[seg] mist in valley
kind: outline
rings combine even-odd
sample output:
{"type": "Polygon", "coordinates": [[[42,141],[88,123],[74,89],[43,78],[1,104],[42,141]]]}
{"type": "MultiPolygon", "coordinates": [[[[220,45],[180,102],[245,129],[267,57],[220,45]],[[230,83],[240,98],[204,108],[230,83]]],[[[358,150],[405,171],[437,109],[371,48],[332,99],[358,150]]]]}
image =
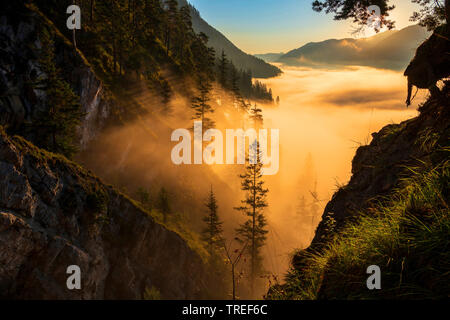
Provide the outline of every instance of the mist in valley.
{"type": "Polygon", "coordinates": [[[266,212],[269,222],[269,239],[266,249],[266,266],[280,279],[289,267],[290,257],[294,250],[307,247],[312,239],[315,229],[320,221],[325,206],[337,189],[347,183],[351,176],[351,162],[358,147],[370,143],[372,134],[388,124],[401,122],[417,115],[416,107],[426,97],[426,92],[418,92],[413,105],[406,109],[404,102],[406,95],[406,80],[400,72],[360,67],[350,67],[332,70],[285,67],[283,76],[263,81],[281,98],[279,107],[264,107],[264,116],[266,126],[280,129],[280,169],[278,175],[268,179],[269,195],[268,193],[269,207],[266,212]]]}
{"type": "MultiPolygon", "coordinates": [[[[351,175],[351,161],[357,148],[370,142],[372,133],[377,131],[387,124],[402,121],[417,115],[416,106],[424,97],[423,93],[418,94],[413,105],[408,110],[403,102],[406,96],[406,81],[401,73],[368,68],[350,67],[333,70],[283,67],[284,74],[276,78],[262,80],[280,99],[279,105],[257,105],[263,109],[264,128],[280,130],[280,166],[277,175],[263,177],[269,191],[267,199],[269,207],[263,210],[268,222],[268,233],[266,245],[263,250],[265,268],[268,276],[260,290],[261,295],[265,293],[270,281],[281,281],[289,266],[290,256],[295,250],[307,247],[321,218],[324,207],[337,189],[348,181],[351,175]]],[[[146,190],[149,195],[149,208],[157,207],[158,197],[162,189],[167,190],[171,214],[181,220],[183,224],[198,233],[203,229],[202,217],[206,214],[205,201],[212,186],[218,200],[220,218],[224,221],[224,236],[229,240],[234,239],[236,228],[246,219],[242,214],[234,209],[244,197],[238,175],[243,173],[244,165],[174,165],[171,160],[171,150],[178,143],[170,141],[173,130],[180,128],[190,129],[193,124],[191,102],[180,95],[174,97],[165,107],[146,90],[136,90],[134,101],[147,111],[131,124],[105,131],[78,159],[108,183],[112,184],[139,201],[139,190],[146,190]]],[[[231,95],[216,88],[211,102],[216,111],[211,115],[219,130],[246,128],[251,126],[250,121],[234,104],[231,95]]]]}

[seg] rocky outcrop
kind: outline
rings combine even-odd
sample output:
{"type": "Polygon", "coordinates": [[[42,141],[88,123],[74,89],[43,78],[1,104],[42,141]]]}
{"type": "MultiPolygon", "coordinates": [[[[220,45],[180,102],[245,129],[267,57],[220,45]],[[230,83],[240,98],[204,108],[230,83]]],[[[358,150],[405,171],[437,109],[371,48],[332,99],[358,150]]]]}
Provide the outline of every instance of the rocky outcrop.
{"type": "MultiPolygon", "coordinates": [[[[311,245],[307,250],[314,251],[319,250],[322,245],[326,244],[330,234],[334,234],[343,228],[346,224],[355,220],[362,213],[373,207],[373,201],[383,201],[383,197],[392,193],[394,189],[400,186],[401,179],[411,174],[405,168],[419,166],[422,161],[433,163],[431,149],[438,145],[446,145],[450,130],[450,105],[449,101],[450,90],[447,84],[443,89],[440,97],[430,99],[419,110],[421,114],[417,117],[398,124],[392,124],[385,127],[380,131],[372,134],[373,140],[369,145],[360,147],[357,151],[352,163],[352,176],[348,184],[337,191],[325,208],[322,220],[317,229],[311,245]],[[437,136],[441,140],[434,140],[437,136]]],[[[301,265],[301,252],[294,260],[294,264],[301,265]]]]}
{"type": "Polygon", "coordinates": [[[95,74],[84,57],[79,51],[75,51],[70,43],[62,34],[57,31],[55,26],[37,11],[26,8],[19,1],[8,4],[0,16],[0,124],[7,125],[9,130],[13,132],[19,132],[33,142],[33,134],[21,132],[24,123],[31,123],[46,106],[45,101],[46,97],[45,90],[36,85],[37,80],[46,76],[41,70],[39,62],[41,43],[39,39],[39,33],[42,26],[46,26],[54,30],[57,35],[55,45],[56,62],[61,71],[64,78],[80,98],[81,107],[84,114],[79,130],[79,142],[81,149],[85,148],[107,124],[113,114],[119,107],[114,101],[102,82],[95,74]]]}
{"type": "Polygon", "coordinates": [[[176,233],[168,230],[130,200],[77,165],[60,156],[39,149],[20,137],[9,138],[2,130],[0,136],[0,221],[0,298],[35,299],[141,299],[146,289],[157,288],[164,299],[191,299],[204,298],[210,283],[203,261],[198,253],[190,248],[185,240],[176,233]],[[81,289],[69,290],[66,285],[68,275],[66,271],[69,265],[78,265],[81,270],[81,289]]]}

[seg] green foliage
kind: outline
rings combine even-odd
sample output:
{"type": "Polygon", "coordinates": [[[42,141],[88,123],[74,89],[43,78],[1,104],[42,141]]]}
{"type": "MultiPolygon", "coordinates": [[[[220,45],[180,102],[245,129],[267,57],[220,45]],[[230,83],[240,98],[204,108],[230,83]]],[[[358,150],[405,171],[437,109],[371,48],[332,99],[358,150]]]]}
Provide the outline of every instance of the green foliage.
{"type": "Polygon", "coordinates": [[[211,186],[211,190],[205,205],[208,209],[206,217],[205,215],[202,220],[205,222],[206,226],[203,230],[202,235],[202,240],[208,244],[209,251],[211,256],[212,256],[215,250],[222,248],[224,242],[223,233],[223,224],[220,220],[218,214],[218,209],[217,200],[213,190],[211,186]]]}
{"type": "Polygon", "coordinates": [[[418,22],[418,24],[425,27],[430,31],[434,30],[441,25],[446,22],[446,10],[445,5],[449,11],[449,2],[445,0],[433,0],[435,1],[427,0],[412,0],[412,2],[417,4],[421,7],[419,11],[415,11],[410,19],[413,22],[418,22]]]}
{"type": "Polygon", "coordinates": [[[322,1],[316,0],[312,4],[313,10],[319,12],[325,11],[327,13],[334,13],[334,20],[344,20],[349,19],[361,26],[367,25],[370,14],[367,8],[371,5],[377,5],[380,9],[381,18],[380,25],[381,28],[385,26],[392,30],[395,25],[393,21],[387,19],[389,12],[393,10],[396,6],[389,5],[389,0],[366,1],[354,0],[326,0],[322,1]]]}
{"type": "Polygon", "coordinates": [[[228,84],[228,67],[230,62],[228,60],[224,51],[222,49],[222,53],[220,58],[219,59],[218,68],[219,74],[218,76],[219,84],[221,84],[223,88],[227,88],[228,84]]]}
{"type": "Polygon", "coordinates": [[[77,150],[76,143],[76,129],[83,114],[80,109],[79,97],[73,91],[67,82],[62,79],[61,72],[56,66],[55,61],[54,34],[50,30],[43,28],[40,37],[42,47],[39,61],[44,75],[35,86],[46,91],[46,109],[39,114],[33,126],[39,133],[37,144],[42,147],[51,151],[60,153],[70,158],[77,150]]]}
{"type": "Polygon", "coordinates": [[[149,209],[151,210],[152,206],[151,196],[149,191],[145,188],[141,187],[137,190],[136,195],[136,197],[139,202],[141,203],[144,208],[149,209]]]}
{"type": "Polygon", "coordinates": [[[115,193],[119,194],[128,201],[138,208],[144,212],[158,223],[162,225],[167,229],[172,231],[176,233],[185,240],[189,247],[199,255],[203,262],[208,263],[209,253],[205,250],[203,240],[202,242],[198,234],[190,229],[189,225],[186,220],[185,216],[178,213],[168,212],[169,214],[164,215],[158,208],[147,209],[143,207],[141,203],[135,200],[113,186],[109,186],[115,193]]]}
{"type": "Polygon", "coordinates": [[[271,89],[267,89],[266,85],[257,80],[254,82],[251,71],[238,70],[233,63],[227,60],[224,62],[222,57],[218,62],[219,82],[224,88],[230,90],[238,101],[245,99],[250,99],[273,102],[273,97],[271,89]],[[222,84],[222,73],[224,73],[227,80],[222,84]]]}
{"type": "Polygon", "coordinates": [[[428,127],[420,132],[417,140],[416,143],[420,147],[422,151],[426,152],[430,152],[435,149],[437,143],[440,137],[439,133],[435,132],[435,131],[432,127],[428,127]]]}
{"type": "Polygon", "coordinates": [[[98,186],[94,186],[93,190],[90,191],[87,196],[86,201],[87,207],[94,212],[99,213],[103,213],[107,212],[108,200],[108,196],[106,192],[100,187],[98,186]]]}
{"type": "Polygon", "coordinates": [[[241,212],[248,218],[236,231],[238,235],[240,242],[247,244],[247,251],[250,256],[251,270],[251,286],[253,290],[255,280],[258,273],[261,272],[262,266],[261,248],[264,246],[266,240],[268,231],[266,229],[267,223],[263,211],[268,205],[266,199],[268,189],[264,188],[264,182],[262,179],[262,170],[261,153],[259,147],[259,143],[255,141],[255,161],[249,161],[245,168],[245,173],[240,176],[241,180],[241,189],[246,192],[245,199],[241,201],[242,205],[234,209],[241,212]]]}
{"type": "Polygon", "coordinates": [[[154,286],[153,286],[150,288],[146,287],[143,295],[143,299],[146,300],[161,300],[161,294],[159,290],[159,289],[154,286]]]}
{"type": "Polygon", "coordinates": [[[347,299],[411,299],[448,298],[450,294],[450,220],[449,199],[450,163],[445,160],[436,167],[411,168],[411,177],[403,179],[401,188],[392,195],[388,201],[379,204],[372,209],[370,214],[362,215],[358,222],[350,224],[333,239],[321,253],[304,252],[303,267],[291,270],[287,277],[287,285],[274,288],[271,293],[271,299],[311,299],[324,298],[347,299]],[[367,278],[366,270],[369,265],[379,265],[382,272],[382,290],[368,290],[365,282],[367,278]]]}
{"type": "Polygon", "coordinates": [[[255,104],[253,108],[250,109],[250,115],[249,117],[252,123],[253,123],[253,127],[257,129],[263,126],[263,122],[262,109],[258,108],[256,104],[255,104]]]}
{"type": "MultiPolygon", "coordinates": [[[[366,26],[370,15],[367,9],[371,5],[377,5],[380,9],[381,18],[380,23],[381,28],[385,26],[392,30],[395,25],[394,21],[387,19],[389,12],[393,10],[395,6],[389,4],[388,0],[367,1],[353,0],[325,0],[323,1],[315,0],[312,5],[314,11],[320,12],[333,13],[335,20],[344,20],[349,19],[361,26],[366,26]]],[[[410,20],[428,28],[428,30],[433,30],[446,21],[446,15],[450,10],[449,6],[450,2],[447,0],[411,0],[420,7],[419,11],[413,12],[410,20]]]]}
{"type": "Polygon", "coordinates": [[[163,186],[158,193],[157,204],[157,209],[163,214],[164,220],[165,221],[167,220],[167,216],[171,211],[170,204],[169,195],[165,188],[163,186]]]}
{"type": "MultiPolygon", "coordinates": [[[[214,74],[214,51],[206,46],[207,38],[194,32],[188,7],[179,7],[176,0],[162,2],[158,0],[120,0],[116,1],[102,0],[89,1],[83,0],[80,4],[83,20],[83,28],[77,32],[77,47],[87,58],[103,81],[115,91],[122,90],[132,81],[143,79],[153,83],[152,87],[160,87],[166,101],[170,92],[161,77],[160,73],[162,69],[171,71],[176,77],[211,78],[214,74]]],[[[47,0],[33,0],[40,10],[50,17],[55,17],[54,23],[67,39],[72,39],[72,32],[65,27],[65,16],[60,14],[66,10],[68,4],[63,1],[47,0]]]]}
{"type": "Polygon", "coordinates": [[[212,88],[211,84],[205,79],[201,79],[198,83],[198,95],[193,98],[191,106],[194,112],[192,119],[196,120],[200,120],[202,122],[202,126],[203,132],[214,127],[215,124],[214,121],[209,118],[207,115],[214,112],[214,110],[210,103],[211,97],[210,98],[212,88]]]}

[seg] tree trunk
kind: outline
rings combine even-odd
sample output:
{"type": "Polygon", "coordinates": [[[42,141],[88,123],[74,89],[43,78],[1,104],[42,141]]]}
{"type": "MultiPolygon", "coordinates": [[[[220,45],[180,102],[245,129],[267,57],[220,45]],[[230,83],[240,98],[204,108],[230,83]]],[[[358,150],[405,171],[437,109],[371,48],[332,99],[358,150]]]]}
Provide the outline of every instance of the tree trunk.
{"type": "Polygon", "coordinates": [[[236,300],[235,287],[235,267],[233,263],[232,264],[232,300],[236,300]]]}
{"type": "Polygon", "coordinates": [[[76,32],[74,28],[73,31],[73,45],[76,52],[77,49],[76,36],[76,32]]]}
{"type": "MultiPolygon", "coordinates": [[[[76,31],[74,27],[73,32],[73,44],[75,52],[77,51],[76,35],[76,31]]],[[[73,1],[73,5],[76,5],[76,1],[73,1]]]]}
{"type": "Polygon", "coordinates": [[[95,0],[90,0],[90,22],[94,21],[93,20],[94,3],[95,0]]]}
{"type": "Polygon", "coordinates": [[[445,0],[445,11],[447,25],[449,23],[450,15],[450,0],[445,0]]]}
{"type": "Polygon", "coordinates": [[[113,41],[113,73],[115,77],[116,73],[116,69],[117,71],[116,64],[117,60],[116,47],[116,43],[114,38],[113,41]]]}

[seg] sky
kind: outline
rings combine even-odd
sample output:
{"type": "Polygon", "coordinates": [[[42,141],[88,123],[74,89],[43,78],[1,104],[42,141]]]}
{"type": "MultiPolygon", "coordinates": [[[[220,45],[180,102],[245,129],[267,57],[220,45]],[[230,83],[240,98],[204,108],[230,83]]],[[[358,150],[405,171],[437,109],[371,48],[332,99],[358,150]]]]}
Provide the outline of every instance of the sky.
{"type": "MultiPolygon", "coordinates": [[[[352,24],[348,21],[334,21],[332,15],[313,11],[311,6],[312,0],[189,0],[200,12],[201,16],[211,25],[217,29],[241,49],[250,54],[287,52],[312,41],[321,41],[332,38],[339,38],[352,37],[352,24]]],[[[396,28],[400,29],[411,24],[409,17],[417,6],[411,3],[411,0],[391,0],[390,3],[397,6],[391,13],[391,19],[396,20],[396,28]]],[[[369,32],[364,36],[371,36],[369,32]]]]}

